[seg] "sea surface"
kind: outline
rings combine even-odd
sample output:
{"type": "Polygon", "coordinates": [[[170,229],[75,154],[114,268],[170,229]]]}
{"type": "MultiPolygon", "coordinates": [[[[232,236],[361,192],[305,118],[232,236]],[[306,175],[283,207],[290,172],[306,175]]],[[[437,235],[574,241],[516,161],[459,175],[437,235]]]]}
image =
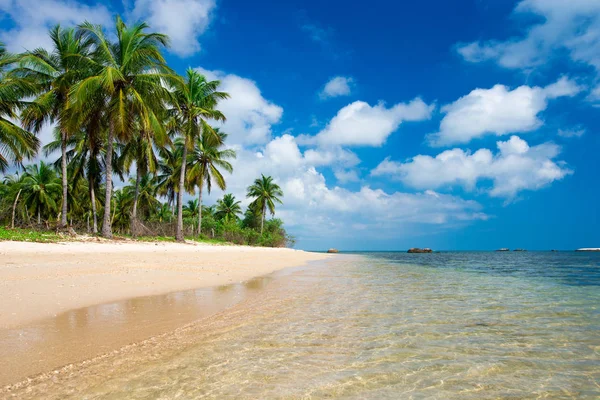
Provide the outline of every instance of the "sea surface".
{"type": "Polygon", "coordinates": [[[309,399],[314,398],[391,399],[600,399],[600,253],[552,252],[449,252],[426,254],[384,253],[340,254],[329,261],[284,271],[253,282],[261,293],[222,312],[177,331],[82,364],[37,378],[3,395],[18,398],[141,399],[240,398],[265,399],[309,399]]]}

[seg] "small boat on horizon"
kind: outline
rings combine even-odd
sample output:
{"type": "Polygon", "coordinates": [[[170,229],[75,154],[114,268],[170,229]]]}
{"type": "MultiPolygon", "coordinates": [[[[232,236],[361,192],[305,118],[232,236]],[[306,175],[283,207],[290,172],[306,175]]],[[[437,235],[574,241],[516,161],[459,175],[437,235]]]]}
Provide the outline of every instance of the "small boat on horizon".
{"type": "Polygon", "coordinates": [[[511,250],[508,248],[501,248],[496,250],[496,251],[503,252],[507,252],[511,250]]]}

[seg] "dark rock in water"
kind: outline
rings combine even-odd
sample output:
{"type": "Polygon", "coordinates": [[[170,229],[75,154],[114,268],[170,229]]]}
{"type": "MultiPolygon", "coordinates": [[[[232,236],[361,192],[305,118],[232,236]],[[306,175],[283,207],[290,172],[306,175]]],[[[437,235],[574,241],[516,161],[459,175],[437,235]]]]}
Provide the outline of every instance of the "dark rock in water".
{"type": "Polygon", "coordinates": [[[514,249],[516,250],[512,250],[518,252],[523,252],[528,250],[525,249],[514,249]]]}
{"type": "Polygon", "coordinates": [[[329,253],[339,253],[339,251],[337,249],[333,248],[330,249],[326,252],[329,253]]]}
{"type": "Polygon", "coordinates": [[[510,249],[508,248],[501,248],[497,250],[495,251],[510,251],[510,249]]]}
{"type": "Polygon", "coordinates": [[[431,253],[433,252],[432,249],[428,248],[422,248],[424,249],[418,248],[412,248],[408,250],[408,253],[431,253]]]}

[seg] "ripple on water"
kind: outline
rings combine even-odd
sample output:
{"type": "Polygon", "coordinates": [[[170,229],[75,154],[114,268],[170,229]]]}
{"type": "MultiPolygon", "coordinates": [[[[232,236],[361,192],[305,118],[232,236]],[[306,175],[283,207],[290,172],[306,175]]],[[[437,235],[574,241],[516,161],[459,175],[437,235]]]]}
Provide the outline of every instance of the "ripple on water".
{"type": "Polygon", "coordinates": [[[498,398],[598,398],[600,394],[600,318],[597,307],[600,294],[594,282],[593,260],[584,262],[593,278],[584,285],[576,285],[569,269],[562,276],[555,261],[528,254],[522,263],[515,257],[502,269],[506,255],[491,255],[492,261],[459,253],[455,258],[448,254],[436,262],[422,258],[396,259],[380,255],[367,257],[342,257],[327,264],[304,268],[273,280],[262,294],[210,319],[112,357],[99,360],[28,387],[28,392],[14,392],[22,399],[41,393],[59,398],[143,399],[168,398],[402,398],[475,399],[498,398]],[[554,262],[550,272],[535,271],[534,261],[546,268],[554,262]],[[484,263],[492,264],[487,274],[484,263]]]}

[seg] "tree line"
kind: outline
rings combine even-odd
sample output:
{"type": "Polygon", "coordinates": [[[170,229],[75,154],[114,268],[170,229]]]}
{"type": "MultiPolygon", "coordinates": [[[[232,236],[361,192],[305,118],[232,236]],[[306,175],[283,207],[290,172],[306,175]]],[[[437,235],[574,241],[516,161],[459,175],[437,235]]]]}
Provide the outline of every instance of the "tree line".
{"type": "Polygon", "coordinates": [[[50,50],[40,48],[19,54],[10,54],[0,42],[0,172],[4,173],[14,165],[19,172],[4,177],[0,186],[0,220],[16,225],[56,227],[60,229],[79,228],[112,239],[113,233],[139,235],[174,235],[179,242],[187,236],[221,238],[239,243],[281,246],[290,240],[279,219],[264,220],[268,212],[274,216],[276,203],[282,203],[283,192],[270,176],[261,176],[246,190],[251,202],[243,214],[240,201],[228,193],[210,208],[202,204],[203,193],[210,193],[214,185],[225,192],[227,187],[224,172],[233,173],[232,161],[237,153],[226,145],[227,134],[212,124],[226,121],[226,117],[218,108],[220,102],[230,95],[220,90],[220,82],[189,68],[182,77],[168,66],[163,55],[170,42],[166,35],[150,31],[146,23],[126,24],[117,16],[115,26],[115,40],[100,26],[85,22],[74,28],[55,27],[48,32],[53,44],[50,50]],[[53,140],[42,147],[37,135],[47,123],[54,125],[53,140]],[[47,156],[59,151],[61,156],[53,163],[24,164],[42,153],[47,156]],[[123,180],[129,175],[128,184],[115,191],[113,182],[116,176],[123,180]],[[184,204],[183,195],[187,192],[198,196],[184,204]]]}

